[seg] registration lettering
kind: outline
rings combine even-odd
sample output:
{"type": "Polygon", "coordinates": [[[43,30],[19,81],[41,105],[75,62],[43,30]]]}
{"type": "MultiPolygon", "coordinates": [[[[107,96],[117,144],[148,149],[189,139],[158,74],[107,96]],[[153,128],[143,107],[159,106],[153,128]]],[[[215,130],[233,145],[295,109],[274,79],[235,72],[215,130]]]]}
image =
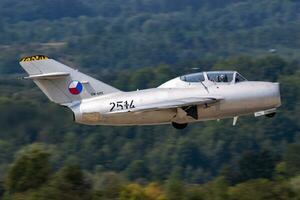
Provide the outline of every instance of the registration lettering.
{"type": "Polygon", "coordinates": [[[110,112],[118,110],[122,110],[126,109],[135,108],[134,101],[132,100],[130,101],[123,101],[111,102],[110,105],[111,107],[110,112]]]}

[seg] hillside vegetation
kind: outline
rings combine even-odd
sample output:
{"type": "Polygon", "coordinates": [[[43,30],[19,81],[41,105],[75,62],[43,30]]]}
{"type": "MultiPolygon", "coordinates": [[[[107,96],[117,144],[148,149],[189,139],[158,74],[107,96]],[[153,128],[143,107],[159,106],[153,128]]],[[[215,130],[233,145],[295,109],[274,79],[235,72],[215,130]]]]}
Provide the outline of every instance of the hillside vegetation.
{"type": "MultiPolygon", "coordinates": [[[[109,188],[105,184],[117,184],[121,189],[114,191],[116,196],[129,195],[136,195],[135,190],[144,195],[148,187],[155,187],[163,195],[178,195],[176,187],[183,187],[179,195],[187,196],[189,190],[194,191],[196,196],[209,195],[205,188],[221,187],[223,193],[234,195],[243,195],[245,190],[250,188],[255,192],[257,187],[270,188],[279,187],[277,193],[291,197],[296,197],[297,190],[289,184],[294,183],[296,188],[300,166],[298,151],[300,147],[299,134],[299,97],[300,65],[295,62],[289,62],[277,57],[267,57],[255,60],[248,57],[238,57],[214,63],[210,69],[228,69],[232,66],[246,75],[251,80],[262,80],[277,81],[281,83],[283,105],[275,118],[270,119],[264,118],[244,117],[239,120],[237,127],[231,127],[232,120],[223,120],[219,122],[207,122],[190,125],[185,131],[177,131],[168,125],[149,127],[91,127],[74,124],[70,111],[49,102],[31,82],[7,78],[1,79],[0,114],[0,152],[2,179],[7,192],[13,199],[20,195],[48,195],[44,190],[48,191],[50,195],[62,195],[57,191],[52,191],[52,187],[62,187],[51,181],[59,181],[62,172],[56,170],[66,167],[76,167],[76,170],[85,169],[86,182],[93,185],[86,186],[89,191],[94,188],[91,193],[83,191],[82,195],[90,195],[95,191],[101,200],[109,188]],[[35,152],[30,151],[32,143],[38,143],[38,153],[45,153],[49,156],[47,170],[47,177],[37,175],[36,180],[32,176],[41,170],[40,165],[44,167],[44,157],[30,161],[35,152]],[[23,151],[19,148],[30,149],[21,163],[23,151]],[[27,185],[27,181],[38,181],[38,186],[27,185]],[[109,182],[98,186],[98,181],[104,179],[109,182]],[[128,185],[126,181],[132,181],[142,185],[128,185]],[[18,170],[14,170],[14,165],[20,165],[18,170]],[[221,186],[214,186],[219,179],[221,186]],[[118,183],[110,182],[116,178],[118,183]],[[168,187],[174,187],[170,193],[168,187]],[[285,194],[287,188],[289,193],[285,194]]],[[[129,89],[153,87],[178,74],[179,68],[165,65],[152,68],[143,68],[136,70],[111,70],[115,79],[101,79],[115,86],[126,90],[129,89]]],[[[271,192],[263,188],[260,195],[271,192]]],[[[75,184],[72,177],[71,182],[65,184],[75,184]]],[[[75,195],[71,190],[69,195],[75,195]]],[[[213,194],[217,196],[222,194],[213,194]]]]}
{"type": "Polygon", "coordinates": [[[191,61],[207,59],[217,59],[244,54],[255,56],[260,56],[268,54],[270,49],[276,49],[278,54],[288,58],[299,59],[300,31],[299,21],[300,17],[300,2],[289,0],[285,1],[277,0],[246,0],[242,1],[232,0],[216,0],[212,1],[206,0],[158,0],[153,1],[143,0],[105,0],[99,1],[89,0],[85,1],[81,0],[72,1],[66,0],[27,1],[7,0],[0,0],[1,9],[0,16],[0,42],[2,46],[0,56],[6,58],[0,70],[4,72],[12,72],[12,69],[3,69],[8,64],[15,63],[15,59],[20,55],[44,52],[59,57],[68,58],[83,67],[93,70],[97,68],[133,68],[158,65],[159,64],[176,64],[185,65],[191,61]],[[66,45],[61,48],[48,48],[45,52],[43,43],[64,41],[66,45]]]}
{"type": "Polygon", "coordinates": [[[211,199],[236,200],[300,199],[300,153],[300,66],[299,62],[300,32],[300,1],[292,0],[149,0],[48,0],[44,1],[32,0],[23,1],[11,0],[0,0],[0,199],[11,200],[75,199],[82,200],[114,199],[159,200],[207,200],[211,199]],[[182,132],[168,126],[114,127],[77,125],[72,120],[72,112],[49,101],[32,82],[20,79],[25,73],[18,64],[18,58],[35,53],[48,55],[125,91],[155,87],[172,78],[187,73],[204,70],[237,70],[249,80],[277,81],[281,83],[282,106],[274,119],[249,117],[240,118],[236,127],[232,127],[232,119],[192,124],[182,132]]]}

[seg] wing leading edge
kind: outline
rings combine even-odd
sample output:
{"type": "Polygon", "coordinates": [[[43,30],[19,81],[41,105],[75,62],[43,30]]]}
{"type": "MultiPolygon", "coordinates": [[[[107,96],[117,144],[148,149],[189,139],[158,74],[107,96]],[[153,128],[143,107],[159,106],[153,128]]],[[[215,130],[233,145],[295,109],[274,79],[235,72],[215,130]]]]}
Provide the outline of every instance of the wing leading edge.
{"type": "Polygon", "coordinates": [[[137,107],[126,110],[119,110],[107,113],[108,114],[117,114],[135,112],[139,112],[154,111],[161,110],[165,109],[178,108],[186,106],[205,105],[210,105],[218,102],[224,98],[216,97],[191,97],[189,98],[183,98],[170,100],[159,102],[148,104],[141,106],[137,106],[137,107]]]}

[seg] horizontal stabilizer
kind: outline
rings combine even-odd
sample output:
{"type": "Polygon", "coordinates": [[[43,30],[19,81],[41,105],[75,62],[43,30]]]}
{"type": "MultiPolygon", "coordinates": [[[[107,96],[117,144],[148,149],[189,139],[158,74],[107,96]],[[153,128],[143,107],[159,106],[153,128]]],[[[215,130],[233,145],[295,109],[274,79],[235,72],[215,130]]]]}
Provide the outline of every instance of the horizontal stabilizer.
{"type": "Polygon", "coordinates": [[[23,77],[26,79],[55,79],[64,77],[70,75],[70,73],[62,72],[55,72],[51,73],[47,73],[41,74],[31,75],[27,77],[23,77]]]}

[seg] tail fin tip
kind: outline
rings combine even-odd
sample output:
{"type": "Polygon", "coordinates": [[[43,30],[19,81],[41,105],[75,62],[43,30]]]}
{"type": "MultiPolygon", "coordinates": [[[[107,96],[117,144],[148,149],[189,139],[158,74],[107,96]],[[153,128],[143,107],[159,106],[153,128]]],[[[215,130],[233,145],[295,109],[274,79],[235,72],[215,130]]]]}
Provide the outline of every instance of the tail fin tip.
{"type": "Polygon", "coordinates": [[[49,58],[48,56],[42,55],[33,55],[31,56],[27,56],[23,57],[18,61],[21,62],[27,62],[41,60],[48,60],[49,58]]]}

